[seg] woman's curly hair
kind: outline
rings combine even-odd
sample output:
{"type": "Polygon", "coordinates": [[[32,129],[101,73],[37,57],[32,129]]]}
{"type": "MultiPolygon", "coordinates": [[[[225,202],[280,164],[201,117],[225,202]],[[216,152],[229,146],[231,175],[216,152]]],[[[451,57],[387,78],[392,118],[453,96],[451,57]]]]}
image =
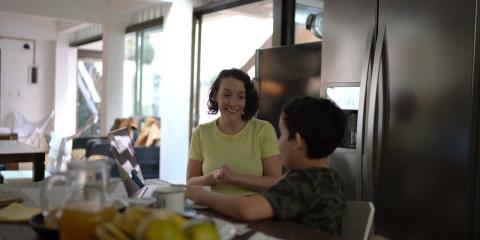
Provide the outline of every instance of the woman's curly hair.
{"type": "Polygon", "coordinates": [[[245,90],[246,100],[244,111],[242,114],[242,120],[246,121],[251,119],[256,113],[258,109],[259,105],[259,98],[256,90],[252,81],[248,75],[244,71],[237,69],[234,68],[230,69],[226,69],[221,71],[216,79],[210,88],[208,104],[209,114],[218,114],[218,104],[215,99],[216,95],[218,91],[222,80],[226,78],[234,78],[244,83],[245,90]]]}

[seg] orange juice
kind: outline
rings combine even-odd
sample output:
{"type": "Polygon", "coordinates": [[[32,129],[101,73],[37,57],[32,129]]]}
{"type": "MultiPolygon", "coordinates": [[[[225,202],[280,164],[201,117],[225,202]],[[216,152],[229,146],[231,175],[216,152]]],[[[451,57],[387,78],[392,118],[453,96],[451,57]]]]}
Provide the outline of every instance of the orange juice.
{"type": "Polygon", "coordinates": [[[94,239],[94,233],[96,228],[99,224],[103,222],[112,220],[116,213],[116,209],[112,207],[106,207],[104,208],[96,207],[91,204],[83,203],[85,204],[78,204],[72,205],[65,207],[62,211],[62,215],[59,222],[60,228],[60,239],[65,240],[83,240],[94,239]]]}

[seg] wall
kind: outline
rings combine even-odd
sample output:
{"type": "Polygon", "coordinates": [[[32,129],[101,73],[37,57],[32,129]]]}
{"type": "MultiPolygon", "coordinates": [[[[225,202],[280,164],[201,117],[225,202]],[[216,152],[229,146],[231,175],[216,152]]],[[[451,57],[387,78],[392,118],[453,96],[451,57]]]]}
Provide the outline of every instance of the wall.
{"type": "Polygon", "coordinates": [[[54,126],[55,132],[64,136],[69,136],[74,134],[76,129],[76,99],[77,87],[76,83],[77,55],[77,49],[69,47],[68,38],[67,34],[59,34],[55,48],[55,60],[51,63],[55,65],[55,83],[54,88],[55,92],[54,96],[55,102],[55,122],[54,126]]]}
{"type": "Polygon", "coordinates": [[[188,154],[189,140],[189,117],[190,99],[191,45],[192,37],[191,35],[193,8],[191,0],[177,0],[171,5],[164,22],[165,42],[164,73],[161,85],[160,106],[161,126],[162,124],[161,137],[160,178],[175,183],[185,183],[186,179],[186,170],[188,154]]]}
{"type": "Polygon", "coordinates": [[[109,24],[103,25],[103,73],[104,85],[102,88],[102,100],[101,129],[103,134],[106,134],[109,130],[116,118],[124,117],[122,112],[123,98],[123,81],[124,47],[124,42],[125,30],[127,26],[127,23],[115,18],[109,24]]]}
{"type": "Polygon", "coordinates": [[[0,48],[2,52],[1,63],[0,126],[5,127],[11,127],[11,111],[19,111],[25,115],[28,119],[34,121],[39,120],[47,116],[53,109],[54,72],[55,50],[56,26],[54,21],[29,17],[4,14],[0,14],[0,36],[31,38],[36,39],[36,65],[39,66],[39,76],[37,84],[29,84],[28,69],[32,64],[33,50],[33,46],[32,42],[6,39],[0,39],[0,48]],[[28,51],[22,48],[24,43],[29,43],[31,47],[28,51]]]}

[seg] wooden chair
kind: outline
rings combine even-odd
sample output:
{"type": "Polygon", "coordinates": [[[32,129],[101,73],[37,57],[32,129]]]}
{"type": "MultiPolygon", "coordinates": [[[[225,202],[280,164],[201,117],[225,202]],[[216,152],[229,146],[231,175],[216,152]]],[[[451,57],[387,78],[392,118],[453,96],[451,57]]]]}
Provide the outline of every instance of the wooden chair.
{"type": "Polygon", "coordinates": [[[347,201],[342,223],[342,235],[345,239],[356,240],[368,240],[369,238],[373,222],[375,209],[373,203],[366,201],[347,201]]]}

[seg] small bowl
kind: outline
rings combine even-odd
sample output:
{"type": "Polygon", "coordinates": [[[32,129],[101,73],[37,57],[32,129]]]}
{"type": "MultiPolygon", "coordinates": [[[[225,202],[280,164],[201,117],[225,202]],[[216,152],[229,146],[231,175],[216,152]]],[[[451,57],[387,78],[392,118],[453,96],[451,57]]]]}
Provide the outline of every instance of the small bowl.
{"type": "Polygon", "coordinates": [[[150,207],[154,207],[156,200],[155,198],[151,197],[145,197],[143,198],[129,198],[127,201],[130,207],[131,206],[137,206],[150,207]]]}
{"type": "Polygon", "coordinates": [[[58,240],[59,238],[59,233],[58,229],[48,228],[50,227],[45,226],[44,221],[44,216],[40,213],[33,216],[33,217],[28,220],[29,225],[44,239],[54,240],[58,240]]]}

